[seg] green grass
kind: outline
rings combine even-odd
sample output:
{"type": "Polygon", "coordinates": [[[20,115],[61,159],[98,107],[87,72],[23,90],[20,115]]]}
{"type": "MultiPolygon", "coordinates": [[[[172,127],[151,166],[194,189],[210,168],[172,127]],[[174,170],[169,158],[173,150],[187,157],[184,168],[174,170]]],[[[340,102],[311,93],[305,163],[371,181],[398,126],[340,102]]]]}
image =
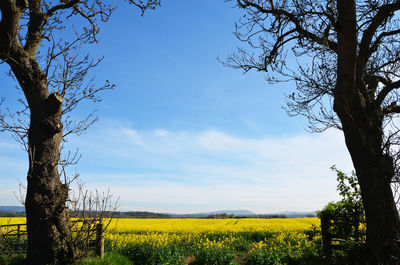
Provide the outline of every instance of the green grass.
{"type": "Polygon", "coordinates": [[[105,254],[104,258],[102,259],[98,257],[94,258],[89,258],[79,262],[75,263],[75,265],[131,265],[133,264],[129,259],[122,255],[118,253],[114,252],[110,252],[105,254]]]}
{"type": "Polygon", "coordinates": [[[15,254],[13,255],[0,255],[0,265],[22,265],[26,264],[25,259],[26,259],[26,255],[24,254],[15,254]]]}

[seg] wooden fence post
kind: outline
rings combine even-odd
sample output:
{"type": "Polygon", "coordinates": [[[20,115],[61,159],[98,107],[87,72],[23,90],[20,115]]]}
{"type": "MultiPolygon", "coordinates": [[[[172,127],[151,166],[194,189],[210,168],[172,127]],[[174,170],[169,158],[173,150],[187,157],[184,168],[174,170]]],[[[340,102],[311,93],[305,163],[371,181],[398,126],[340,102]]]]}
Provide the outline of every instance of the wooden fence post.
{"type": "Polygon", "coordinates": [[[321,217],[321,231],[323,247],[323,252],[326,254],[324,255],[330,256],[332,251],[332,237],[330,229],[330,219],[323,215],[321,217]]]}
{"type": "Polygon", "coordinates": [[[21,228],[20,230],[21,225],[19,224],[18,223],[17,230],[17,246],[18,252],[21,248],[21,228]]]}
{"type": "Polygon", "coordinates": [[[21,233],[20,226],[22,225],[18,224],[17,227],[17,243],[20,244],[21,240],[20,241],[21,233]]]}
{"type": "Polygon", "coordinates": [[[85,241],[86,245],[86,251],[89,251],[90,249],[90,242],[91,232],[93,231],[92,228],[90,220],[86,220],[87,229],[86,242],[85,241]]]}
{"type": "Polygon", "coordinates": [[[101,222],[99,222],[96,226],[96,255],[103,259],[104,256],[104,224],[101,222]]]}

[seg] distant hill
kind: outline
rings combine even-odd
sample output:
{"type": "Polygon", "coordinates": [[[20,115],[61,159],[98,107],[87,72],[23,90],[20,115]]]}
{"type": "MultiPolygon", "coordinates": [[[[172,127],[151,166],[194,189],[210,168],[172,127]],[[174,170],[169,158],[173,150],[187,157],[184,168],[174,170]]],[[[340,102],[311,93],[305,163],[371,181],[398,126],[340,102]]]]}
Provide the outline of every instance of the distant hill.
{"type": "Polygon", "coordinates": [[[181,218],[184,217],[199,218],[203,218],[212,216],[217,215],[223,215],[223,214],[236,216],[237,217],[251,216],[255,216],[256,214],[250,211],[246,210],[219,210],[221,211],[204,212],[200,213],[186,214],[169,214],[170,216],[175,217],[181,218]]]}
{"type": "Polygon", "coordinates": [[[215,216],[215,215],[220,216],[225,214],[229,216],[240,217],[244,217],[265,218],[292,218],[311,217],[315,217],[317,213],[313,212],[308,212],[286,211],[274,213],[262,214],[257,214],[253,212],[246,210],[220,210],[222,211],[205,212],[201,213],[187,214],[167,214],[172,217],[179,218],[203,218],[215,216]]]}
{"type": "Polygon", "coordinates": [[[255,213],[247,210],[222,210],[220,211],[216,211],[211,213],[214,214],[224,214],[238,216],[251,216],[256,215],[255,213]]]}
{"type": "Polygon", "coordinates": [[[25,208],[21,206],[0,206],[0,212],[13,212],[17,213],[21,212],[25,212],[25,208]]]}
{"type": "Polygon", "coordinates": [[[188,214],[167,214],[172,217],[179,218],[204,218],[216,216],[226,215],[236,217],[243,217],[266,218],[293,218],[312,217],[316,217],[316,212],[308,212],[286,211],[274,213],[264,214],[257,214],[253,212],[246,210],[222,210],[220,211],[207,212],[188,214]]]}
{"type": "Polygon", "coordinates": [[[306,212],[288,211],[282,211],[284,212],[280,212],[269,214],[262,214],[257,216],[259,217],[272,218],[279,217],[292,218],[311,217],[317,217],[316,212],[306,212]]]}
{"type": "Polygon", "coordinates": [[[152,212],[143,212],[136,211],[132,212],[115,212],[113,216],[117,218],[171,218],[171,216],[167,214],[156,213],[152,212]]]}

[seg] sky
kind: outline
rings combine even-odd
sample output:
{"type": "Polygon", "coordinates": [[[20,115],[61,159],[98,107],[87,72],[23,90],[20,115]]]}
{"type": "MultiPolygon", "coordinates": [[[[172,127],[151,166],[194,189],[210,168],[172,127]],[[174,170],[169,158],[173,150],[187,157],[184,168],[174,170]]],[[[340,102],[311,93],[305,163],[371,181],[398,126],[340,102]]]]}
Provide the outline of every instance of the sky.
{"type": "MultiPolygon", "coordinates": [[[[230,3],[220,0],[177,0],[163,2],[160,8],[140,16],[140,11],[121,2],[108,23],[102,25],[98,44],[86,49],[94,56],[104,56],[103,63],[93,72],[97,85],[109,80],[116,84],[116,90],[102,93],[103,101],[97,105],[83,104],[74,115],[79,119],[94,108],[98,109],[99,121],[83,135],[69,137],[67,147],[71,150],[79,149],[83,156],[78,164],[68,169],[70,173],[78,172],[87,189],[103,191],[109,190],[119,201],[119,210],[190,213],[220,210],[248,210],[258,213],[271,213],[283,211],[314,211],[320,209],[328,202],[339,199],[336,189],[336,175],[329,169],[333,165],[345,172],[351,172],[352,166],[341,132],[333,129],[320,134],[306,132],[307,121],[300,117],[289,117],[284,110],[285,96],[296,88],[293,83],[268,84],[262,72],[245,73],[223,66],[216,58],[224,59],[242,45],[233,34],[235,22],[243,14],[230,3]]],[[[0,205],[18,205],[19,183],[26,184],[27,155],[9,134],[0,133],[0,205]]],[[[0,97],[5,97],[8,106],[14,106],[19,92],[12,80],[5,75],[7,68],[3,63],[0,67],[0,97]]]]}

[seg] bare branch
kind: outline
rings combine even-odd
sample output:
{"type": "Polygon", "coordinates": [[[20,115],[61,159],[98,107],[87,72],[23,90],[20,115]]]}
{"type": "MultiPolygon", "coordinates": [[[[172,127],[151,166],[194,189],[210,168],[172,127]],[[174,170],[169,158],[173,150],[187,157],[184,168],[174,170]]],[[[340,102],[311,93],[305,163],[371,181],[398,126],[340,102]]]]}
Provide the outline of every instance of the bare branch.
{"type": "Polygon", "coordinates": [[[386,107],[383,107],[382,110],[384,114],[399,113],[400,113],[400,106],[395,103],[392,104],[386,107]]]}
{"type": "MultiPolygon", "coordinates": [[[[370,49],[373,36],[377,33],[378,28],[382,26],[386,21],[389,17],[393,16],[395,11],[400,10],[400,1],[396,1],[393,3],[380,6],[378,11],[369,24],[368,28],[364,32],[360,44],[359,43],[360,49],[358,59],[359,65],[365,65],[366,62],[371,54],[376,50],[376,46],[379,42],[385,35],[385,33],[381,33],[380,37],[377,38],[378,42],[372,45],[372,49],[370,49]]],[[[388,33],[389,35],[393,35],[392,33],[388,33]]]]}
{"type": "Polygon", "coordinates": [[[54,15],[57,11],[69,9],[76,6],[77,4],[81,2],[81,0],[69,0],[71,1],[66,1],[52,7],[48,9],[46,13],[46,17],[50,17],[54,15]]]}
{"type": "Polygon", "coordinates": [[[142,10],[142,16],[146,10],[151,9],[155,9],[156,7],[161,5],[161,0],[150,0],[146,1],[140,0],[129,0],[129,4],[130,3],[138,7],[142,10]]]}
{"type": "Polygon", "coordinates": [[[380,106],[388,94],[395,89],[396,89],[400,88],[400,80],[395,82],[387,84],[386,85],[379,93],[376,99],[376,103],[379,107],[380,106]]]}
{"type": "MultiPolygon", "coordinates": [[[[299,34],[299,37],[308,39],[323,46],[325,46],[334,51],[338,50],[337,49],[337,43],[323,36],[321,37],[303,27],[300,14],[295,14],[287,11],[287,10],[274,7],[272,0],[269,5],[265,7],[251,0],[238,0],[238,6],[245,9],[249,7],[255,8],[259,13],[264,14],[270,14],[274,16],[276,20],[286,20],[294,25],[293,33],[299,34]]],[[[322,12],[309,12],[309,14],[321,16],[326,14],[322,12]]]]}

